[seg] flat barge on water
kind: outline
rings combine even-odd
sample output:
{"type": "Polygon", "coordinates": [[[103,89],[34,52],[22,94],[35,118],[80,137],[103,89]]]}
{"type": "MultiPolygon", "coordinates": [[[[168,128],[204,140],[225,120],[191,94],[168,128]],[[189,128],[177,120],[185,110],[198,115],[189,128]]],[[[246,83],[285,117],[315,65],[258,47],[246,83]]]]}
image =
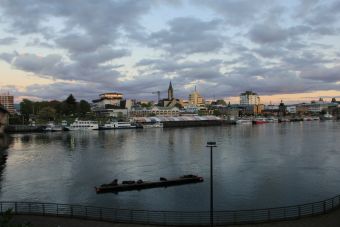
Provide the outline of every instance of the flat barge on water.
{"type": "Polygon", "coordinates": [[[159,181],[156,181],[152,182],[139,180],[137,181],[124,181],[120,184],[119,185],[117,180],[115,180],[111,183],[107,184],[104,184],[98,187],[95,187],[96,193],[118,192],[123,191],[137,190],[141,190],[150,188],[165,187],[180,185],[186,184],[197,183],[203,182],[203,178],[198,176],[192,175],[185,175],[178,178],[172,179],[168,179],[161,177],[159,181]]]}

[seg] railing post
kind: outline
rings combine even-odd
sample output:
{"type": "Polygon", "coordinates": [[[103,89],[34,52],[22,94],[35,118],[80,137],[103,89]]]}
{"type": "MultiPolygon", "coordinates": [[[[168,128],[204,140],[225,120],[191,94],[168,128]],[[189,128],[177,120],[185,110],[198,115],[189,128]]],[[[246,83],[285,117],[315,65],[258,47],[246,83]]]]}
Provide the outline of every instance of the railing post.
{"type": "Polygon", "coordinates": [[[17,213],[17,202],[15,202],[15,209],[14,210],[16,215],[17,213]]]}
{"type": "Polygon", "coordinates": [[[235,212],[234,210],[233,215],[233,223],[236,224],[237,222],[236,210],[235,212]]]}
{"type": "Polygon", "coordinates": [[[1,203],[1,213],[3,213],[3,203],[1,203]]]}
{"type": "Polygon", "coordinates": [[[27,204],[29,205],[29,210],[28,211],[30,215],[31,213],[31,203],[27,204]]]}
{"type": "Polygon", "coordinates": [[[101,207],[100,210],[100,220],[103,220],[102,209],[101,207]]]}
{"type": "Polygon", "coordinates": [[[59,216],[59,204],[57,204],[57,216],[59,216]]]}
{"type": "Polygon", "coordinates": [[[42,204],[43,210],[43,216],[45,216],[45,204],[42,204]]]}
{"type": "Polygon", "coordinates": [[[314,202],[312,205],[312,214],[314,217],[314,202]]]}
{"type": "Polygon", "coordinates": [[[134,211],[130,210],[130,223],[132,223],[133,217],[133,213],[132,212],[134,211]]]}
{"type": "Polygon", "coordinates": [[[73,207],[74,206],[70,205],[70,216],[73,217],[73,207]]]}
{"type": "Polygon", "coordinates": [[[85,219],[88,219],[88,216],[87,207],[85,207],[85,219]]]}
{"type": "Polygon", "coordinates": [[[332,198],[332,210],[334,207],[334,198],[332,198]]]}
{"type": "Polygon", "coordinates": [[[323,213],[326,213],[326,201],[323,201],[323,213]]]}
{"type": "Polygon", "coordinates": [[[301,216],[301,207],[302,206],[298,205],[298,218],[302,217],[301,216]]]}
{"type": "Polygon", "coordinates": [[[271,219],[271,213],[269,208],[267,211],[267,220],[270,221],[271,219]]]}

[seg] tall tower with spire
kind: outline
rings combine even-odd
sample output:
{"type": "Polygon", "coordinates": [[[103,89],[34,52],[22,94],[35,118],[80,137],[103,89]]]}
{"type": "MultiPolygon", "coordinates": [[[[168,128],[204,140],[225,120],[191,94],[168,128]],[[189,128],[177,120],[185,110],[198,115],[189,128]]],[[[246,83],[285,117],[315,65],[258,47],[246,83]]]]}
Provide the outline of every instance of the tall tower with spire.
{"type": "Polygon", "coordinates": [[[173,98],[173,90],[171,80],[169,85],[168,92],[168,100],[172,100],[173,98]]]}

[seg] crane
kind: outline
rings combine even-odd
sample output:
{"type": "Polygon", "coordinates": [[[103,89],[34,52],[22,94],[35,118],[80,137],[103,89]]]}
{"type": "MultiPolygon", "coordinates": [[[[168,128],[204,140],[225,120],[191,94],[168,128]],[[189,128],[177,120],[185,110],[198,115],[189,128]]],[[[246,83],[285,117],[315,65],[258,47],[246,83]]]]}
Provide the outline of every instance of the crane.
{"type": "Polygon", "coordinates": [[[158,91],[155,91],[151,93],[153,94],[157,94],[157,101],[159,104],[160,98],[160,93],[162,92],[158,91]]]}

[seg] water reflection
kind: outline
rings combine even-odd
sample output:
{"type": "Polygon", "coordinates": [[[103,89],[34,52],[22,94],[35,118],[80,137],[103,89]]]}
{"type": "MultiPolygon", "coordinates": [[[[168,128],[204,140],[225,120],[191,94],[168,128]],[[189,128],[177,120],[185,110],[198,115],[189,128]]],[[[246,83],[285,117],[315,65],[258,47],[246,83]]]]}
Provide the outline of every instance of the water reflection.
{"type": "Polygon", "coordinates": [[[9,136],[5,134],[1,135],[0,136],[0,188],[2,188],[1,186],[3,173],[5,166],[6,168],[6,164],[8,153],[7,155],[7,150],[13,141],[13,139],[9,136]]]}

